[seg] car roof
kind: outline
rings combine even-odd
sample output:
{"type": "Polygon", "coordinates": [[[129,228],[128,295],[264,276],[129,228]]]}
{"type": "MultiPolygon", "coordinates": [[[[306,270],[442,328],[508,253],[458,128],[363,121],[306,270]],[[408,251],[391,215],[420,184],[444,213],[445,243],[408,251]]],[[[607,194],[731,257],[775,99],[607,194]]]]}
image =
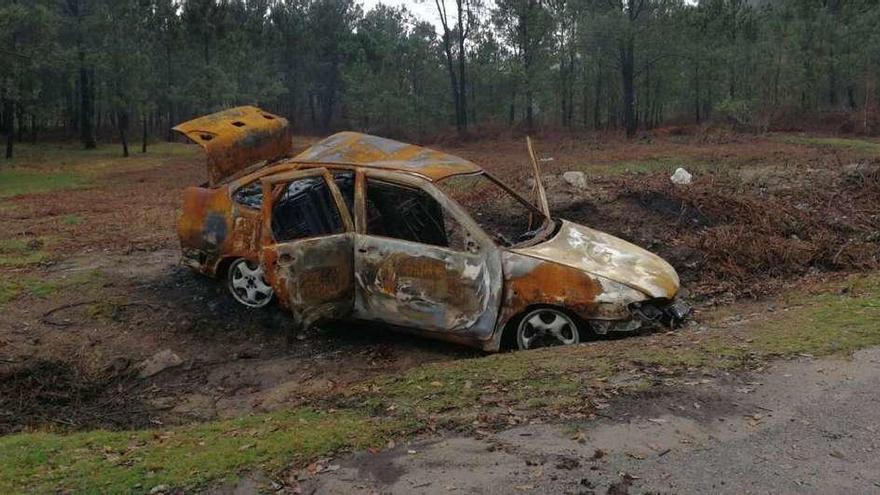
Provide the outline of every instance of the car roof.
{"type": "Polygon", "coordinates": [[[329,136],[286,162],[313,165],[342,165],[414,173],[436,182],[451,176],[481,172],[482,168],[467,160],[453,155],[428,148],[362,133],[346,131],[329,136]]]}

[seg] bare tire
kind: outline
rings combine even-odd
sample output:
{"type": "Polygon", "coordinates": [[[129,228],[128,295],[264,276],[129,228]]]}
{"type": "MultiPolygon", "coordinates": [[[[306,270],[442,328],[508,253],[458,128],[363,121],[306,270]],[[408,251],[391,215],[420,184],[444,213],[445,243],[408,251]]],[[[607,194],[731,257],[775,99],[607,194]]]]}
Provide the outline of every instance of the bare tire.
{"type": "Polygon", "coordinates": [[[266,306],[272,299],[274,293],[272,288],[266,280],[262,268],[259,263],[243,259],[236,259],[229,267],[227,277],[227,287],[234,298],[240,303],[248,307],[257,308],[266,306]]]}
{"type": "Polygon", "coordinates": [[[580,343],[580,330],[574,318],[559,309],[544,307],[535,309],[525,314],[519,321],[516,328],[516,343],[519,349],[523,350],[562,345],[572,345],[580,343]]]}

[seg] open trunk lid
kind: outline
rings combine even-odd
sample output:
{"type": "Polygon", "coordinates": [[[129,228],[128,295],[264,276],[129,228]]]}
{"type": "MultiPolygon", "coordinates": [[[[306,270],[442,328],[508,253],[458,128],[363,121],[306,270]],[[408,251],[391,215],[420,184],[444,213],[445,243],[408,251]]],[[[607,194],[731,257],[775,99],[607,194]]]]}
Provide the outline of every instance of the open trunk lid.
{"type": "Polygon", "coordinates": [[[264,160],[269,161],[287,156],[292,148],[292,144],[288,121],[283,118],[252,106],[241,106],[194,119],[176,126],[174,130],[186,136],[206,151],[209,183],[215,185],[250,165],[264,160]]]}

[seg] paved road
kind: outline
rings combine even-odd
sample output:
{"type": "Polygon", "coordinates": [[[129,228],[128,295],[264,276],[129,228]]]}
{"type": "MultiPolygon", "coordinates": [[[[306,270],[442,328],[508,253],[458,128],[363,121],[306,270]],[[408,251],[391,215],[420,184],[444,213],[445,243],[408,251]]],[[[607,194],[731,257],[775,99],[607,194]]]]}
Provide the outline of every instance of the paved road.
{"type": "Polygon", "coordinates": [[[715,377],[652,392],[620,403],[607,410],[608,419],[577,425],[529,425],[506,431],[485,439],[449,438],[401,446],[378,454],[362,453],[334,462],[337,469],[312,476],[301,484],[302,493],[377,493],[416,494],[483,493],[490,494],[531,493],[613,494],[670,493],[692,494],[725,493],[746,494],[815,493],[880,494],[880,347],[858,352],[851,360],[803,359],[773,364],[762,374],[715,377]]]}

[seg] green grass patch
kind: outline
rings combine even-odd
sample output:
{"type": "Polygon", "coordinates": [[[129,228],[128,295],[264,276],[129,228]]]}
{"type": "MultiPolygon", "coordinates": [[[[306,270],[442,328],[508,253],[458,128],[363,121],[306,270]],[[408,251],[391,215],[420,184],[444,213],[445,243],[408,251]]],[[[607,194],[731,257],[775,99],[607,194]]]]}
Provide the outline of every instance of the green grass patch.
{"type": "Polygon", "coordinates": [[[785,136],[779,139],[784,143],[793,144],[826,147],[839,148],[868,153],[875,154],[880,153],[880,143],[866,140],[849,138],[819,137],[789,136],[785,136]]]}
{"type": "Polygon", "coordinates": [[[74,286],[78,291],[82,292],[99,283],[103,280],[103,276],[96,270],[77,272],[77,273],[69,277],[49,280],[30,276],[19,277],[5,276],[0,276],[0,307],[18,298],[26,295],[34,297],[45,298],[55,294],[61,290],[74,286]]]}
{"type": "Polygon", "coordinates": [[[162,431],[96,431],[66,434],[47,432],[17,434],[0,438],[0,493],[35,492],[120,493],[145,492],[160,484],[178,487],[196,487],[213,480],[232,479],[243,470],[258,467],[267,472],[274,472],[291,463],[301,463],[342,447],[363,448],[382,444],[387,432],[401,428],[401,424],[392,420],[376,420],[350,411],[322,412],[301,408],[288,411],[180,427],[162,431]]]}
{"type": "Polygon", "coordinates": [[[43,143],[35,145],[27,144],[16,145],[14,158],[10,161],[2,161],[0,165],[10,165],[14,167],[45,167],[50,165],[54,167],[74,168],[114,163],[134,162],[162,157],[178,157],[193,156],[199,153],[199,148],[195,145],[162,142],[148,146],[148,154],[140,153],[140,147],[130,148],[131,154],[129,158],[123,158],[122,149],[120,145],[104,144],[100,145],[95,149],[87,150],[77,143],[43,143]]]}
{"type": "Polygon", "coordinates": [[[31,277],[27,277],[21,280],[13,279],[0,279],[0,306],[9,302],[25,294],[43,298],[54,294],[59,288],[58,284],[31,277]]]}
{"type": "Polygon", "coordinates": [[[59,190],[73,189],[85,186],[89,183],[83,176],[75,172],[43,171],[31,170],[20,168],[0,169],[0,198],[17,196],[26,194],[41,193],[59,190]]]}
{"type": "Polygon", "coordinates": [[[0,267],[15,267],[28,265],[38,263],[46,258],[46,253],[43,248],[44,246],[43,242],[39,240],[27,240],[19,238],[0,240],[0,267]]]}
{"type": "Polygon", "coordinates": [[[15,159],[0,162],[0,198],[78,188],[90,186],[94,178],[113,171],[147,169],[169,162],[196,156],[199,152],[198,146],[173,143],[160,143],[148,147],[148,154],[139,153],[139,148],[128,158],[121,157],[121,147],[114,145],[102,145],[93,150],[85,150],[77,144],[65,143],[52,143],[54,144],[20,145],[15,148],[15,159]]]}
{"type": "Polygon", "coordinates": [[[709,163],[691,159],[684,159],[676,157],[657,157],[644,160],[638,160],[620,161],[612,163],[585,163],[579,164],[573,168],[591,175],[602,176],[614,176],[626,174],[645,174],[660,171],[665,171],[671,175],[677,168],[681,167],[691,172],[708,170],[714,166],[709,163]]]}
{"type": "Polygon", "coordinates": [[[858,279],[855,290],[857,295],[824,294],[816,296],[807,302],[803,309],[791,312],[774,327],[757,335],[754,345],[760,352],[773,355],[809,354],[814,355],[845,354],[864,347],[880,345],[880,279],[858,279]]]}
{"type": "Polygon", "coordinates": [[[82,224],[84,222],[84,218],[80,215],[76,214],[65,215],[62,219],[62,223],[73,226],[82,224]]]}

